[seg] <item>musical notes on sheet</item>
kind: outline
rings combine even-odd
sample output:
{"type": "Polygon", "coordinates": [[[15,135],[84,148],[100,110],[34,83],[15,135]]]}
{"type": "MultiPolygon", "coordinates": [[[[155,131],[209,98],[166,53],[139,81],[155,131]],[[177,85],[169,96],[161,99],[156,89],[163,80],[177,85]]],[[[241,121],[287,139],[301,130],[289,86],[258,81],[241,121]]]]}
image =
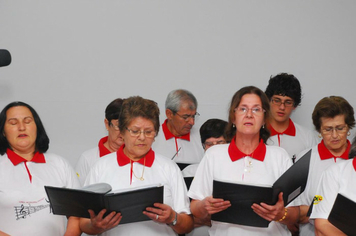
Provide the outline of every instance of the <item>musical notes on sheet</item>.
{"type": "Polygon", "coordinates": [[[45,205],[33,206],[30,205],[26,206],[23,204],[20,205],[22,206],[14,206],[15,213],[16,219],[16,220],[25,219],[30,216],[36,212],[37,212],[44,209],[49,208],[50,206],[49,204],[45,205]]]}

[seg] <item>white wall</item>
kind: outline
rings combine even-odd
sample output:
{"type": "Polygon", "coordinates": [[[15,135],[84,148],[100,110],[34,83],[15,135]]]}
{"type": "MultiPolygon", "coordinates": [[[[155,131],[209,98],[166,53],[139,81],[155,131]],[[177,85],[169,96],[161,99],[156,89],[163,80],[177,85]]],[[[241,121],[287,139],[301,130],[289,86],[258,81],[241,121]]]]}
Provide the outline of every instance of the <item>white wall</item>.
{"type": "Polygon", "coordinates": [[[164,1],[144,0],[140,1],[108,0],[95,1],[83,0],[18,0],[10,1],[0,0],[0,48],[7,49],[11,52],[13,59],[11,66],[0,68],[0,108],[17,99],[26,102],[34,107],[41,116],[51,140],[50,151],[64,156],[74,165],[82,152],[97,145],[98,140],[106,133],[103,121],[105,106],[115,98],[138,95],[158,101],[164,120],[164,102],[168,92],[177,88],[184,88],[193,92],[198,100],[200,117],[197,121],[198,127],[207,119],[215,117],[226,119],[228,103],[234,93],[243,86],[254,85],[264,90],[270,76],[282,72],[293,73],[301,82],[303,89],[302,105],[293,113],[293,120],[312,129],[311,113],[316,103],[324,96],[342,95],[356,108],[355,84],[356,28],[355,1],[311,0],[290,1],[280,0],[258,1],[254,0],[184,1],[164,1]]]}

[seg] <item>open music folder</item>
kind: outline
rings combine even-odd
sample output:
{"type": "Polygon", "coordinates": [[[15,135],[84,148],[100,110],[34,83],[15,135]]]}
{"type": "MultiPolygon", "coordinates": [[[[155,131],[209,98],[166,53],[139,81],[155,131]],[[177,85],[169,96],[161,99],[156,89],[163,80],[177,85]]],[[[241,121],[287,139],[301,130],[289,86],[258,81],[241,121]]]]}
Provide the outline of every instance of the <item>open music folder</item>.
{"type": "Polygon", "coordinates": [[[258,227],[268,227],[270,222],[257,215],[251,208],[252,204],[255,203],[259,204],[263,202],[270,205],[274,205],[278,200],[278,196],[280,192],[283,192],[284,205],[286,206],[304,191],[308,177],[311,150],[310,150],[294,164],[283,174],[278,178],[272,186],[268,186],[250,185],[238,183],[225,182],[214,180],[213,183],[213,197],[231,201],[231,206],[225,210],[211,216],[212,220],[243,225],[258,227]]]}
{"type": "Polygon", "coordinates": [[[49,186],[44,186],[54,214],[59,215],[74,216],[86,218],[91,218],[88,212],[88,208],[92,210],[97,214],[103,209],[107,209],[106,215],[113,211],[122,213],[122,218],[120,224],[150,220],[149,218],[142,213],[147,207],[151,207],[155,203],[163,203],[163,186],[159,185],[128,189],[116,191],[111,191],[111,185],[104,183],[95,184],[87,186],[82,189],[77,189],[61,188],[49,186]]]}
{"type": "Polygon", "coordinates": [[[338,194],[332,209],[330,213],[328,218],[329,222],[339,229],[347,235],[352,236],[356,236],[356,202],[355,202],[340,194],[338,194]]]}

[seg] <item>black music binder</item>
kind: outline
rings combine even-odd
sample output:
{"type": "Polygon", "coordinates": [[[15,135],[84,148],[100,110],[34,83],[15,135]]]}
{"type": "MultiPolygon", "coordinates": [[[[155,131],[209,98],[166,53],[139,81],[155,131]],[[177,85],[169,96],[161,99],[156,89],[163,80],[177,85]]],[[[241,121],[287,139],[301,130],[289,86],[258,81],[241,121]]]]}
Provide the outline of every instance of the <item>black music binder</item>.
{"type": "Polygon", "coordinates": [[[163,186],[151,186],[115,191],[111,192],[111,185],[104,183],[100,183],[98,184],[90,185],[82,189],[75,189],[61,188],[49,186],[44,186],[49,199],[53,213],[59,215],[74,216],[86,218],[91,218],[88,212],[88,208],[92,210],[97,214],[103,209],[107,209],[106,215],[113,211],[122,213],[122,218],[120,224],[149,220],[149,218],[142,213],[145,209],[147,207],[153,206],[154,203],[163,203],[163,186]]]}
{"type": "Polygon", "coordinates": [[[262,218],[250,209],[253,203],[259,203],[263,202],[272,205],[277,202],[279,193],[283,192],[284,205],[286,206],[304,191],[308,177],[311,149],[309,151],[276,180],[273,186],[266,186],[250,185],[235,183],[230,183],[214,180],[213,185],[213,197],[231,201],[231,206],[225,210],[212,215],[212,220],[249,226],[260,227],[267,227],[270,222],[262,218]]]}
{"type": "Polygon", "coordinates": [[[332,209],[330,213],[328,218],[329,222],[346,234],[350,236],[356,236],[356,202],[353,201],[340,194],[338,194],[332,209]]]}

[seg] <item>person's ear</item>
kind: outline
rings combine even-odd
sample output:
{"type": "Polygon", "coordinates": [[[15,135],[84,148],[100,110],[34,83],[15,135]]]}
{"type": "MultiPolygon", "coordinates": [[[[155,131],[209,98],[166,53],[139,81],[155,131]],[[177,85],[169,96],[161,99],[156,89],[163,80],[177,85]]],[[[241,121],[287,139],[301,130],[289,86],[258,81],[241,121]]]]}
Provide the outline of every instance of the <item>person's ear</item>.
{"type": "Polygon", "coordinates": [[[109,130],[109,126],[110,126],[109,122],[105,117],[104,122],[105,126],[107,130],[109,130]]]}
{"type": "Polygon", "coordinates": [[[174,114],[172,110],[168,109],[166,109],[166,116],[168,120],[172,119],[174,114]]]}

